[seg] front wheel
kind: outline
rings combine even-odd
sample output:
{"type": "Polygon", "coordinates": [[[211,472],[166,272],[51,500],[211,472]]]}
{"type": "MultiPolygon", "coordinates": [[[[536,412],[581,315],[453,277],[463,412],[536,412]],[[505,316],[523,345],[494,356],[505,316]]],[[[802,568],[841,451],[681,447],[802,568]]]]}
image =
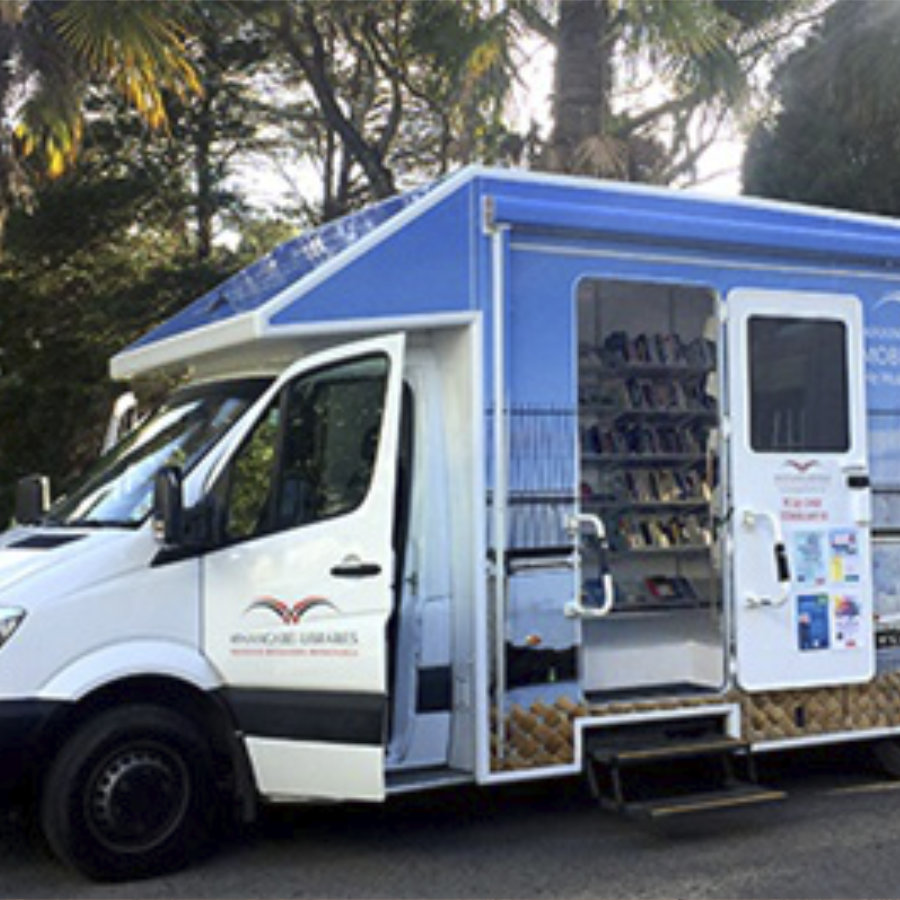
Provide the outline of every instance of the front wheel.
{"type": "Polygon", "coordinates": [[[87,722],[60,751],[45,780],[41,803],[41,824],[49,845],[58,857],[94,879],[113,880],[147,877],[181,868],[209,837],[214,796],[211,774],[214,765],[208,744],[190,721],[171,711],[146,704],[108,710],[87,722]]]}

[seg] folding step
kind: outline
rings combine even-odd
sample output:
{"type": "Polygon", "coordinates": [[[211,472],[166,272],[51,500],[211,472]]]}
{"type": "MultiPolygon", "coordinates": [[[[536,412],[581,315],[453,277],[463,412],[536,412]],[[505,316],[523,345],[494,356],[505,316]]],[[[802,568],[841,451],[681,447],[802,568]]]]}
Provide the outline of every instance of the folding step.
{"type": "Polygon", "coordinates": [[[589,777],[594,794],[603,805],[633,817],[655,819],[776,801],[785,798],[783,792],[758,785],[748,743],[726,733],[724,717],[699,716],[652,723],[638,722],[595,732],[588,739],[589,777]]]}
{"type": "Polygon", "coordinates": [[[782,801],[786,798],[786,792],[747,782],[736,782],[721,790],[658,798],[654,800],[630,802],[624,805],[622,812],[629,817],[656,820],[664,819],[686,814],[696,814],[745,806],[782,801]]]}
{"type": "Polygon", "coordinates": [[[668,741],[650,746],[620,744],[615,746],[592,748],[591,758],[596,762],[608,765],[614,764],[625,765],[656,761],[743,752],[747,750],[748,743],[726,736],[705,735],[688,739],[680,739],[677,743],[668,741]]]}

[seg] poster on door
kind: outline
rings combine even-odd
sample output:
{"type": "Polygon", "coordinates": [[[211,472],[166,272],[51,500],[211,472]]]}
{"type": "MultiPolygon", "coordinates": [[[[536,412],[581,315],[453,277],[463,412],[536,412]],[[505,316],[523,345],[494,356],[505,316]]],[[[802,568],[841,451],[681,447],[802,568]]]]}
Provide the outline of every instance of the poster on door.
{"type": "Polygon", "coordinates": [[[798,529],[791,537],[793,583],[799,589],[795,595],[796,622],[798,647],[802,651],[840,651],[857,650],[865,644],[862,619],[861,601],[858,592],[861,576],[859,533],[855,528],[798,529]]]}
{"type": "Polygon", "coordinates": [[[827,650],[830,646],[830,616],[828,598],[828,594],[803,594],[797,597],[797,621],[799,650],[804,651],[816,651],[827,650]]]}
{"type": "Polygon", "coordinates": [[[833,529],[829,533],[830,565],[830,580],[835,583],[854,584],[860,582],[860,565],[858,541],[858,534],[856,528],[833,529]]]}
{"type": "Polygon", "coordinates": [[[855,649],[861,646],[862,638],[860,604],[858,598],[849,594],[835,595],[832,599],[832,605],[834,620],[834,645],[836,649],[855,649]]]}
{"type": "Polygon", "coordinates": [[[824,536],[822,532],[802,530],[794,533],[794,572],[797,583],[807,588],[811,586],[816,587],[822,586],[826,583],[827,573],[824,536]]]}

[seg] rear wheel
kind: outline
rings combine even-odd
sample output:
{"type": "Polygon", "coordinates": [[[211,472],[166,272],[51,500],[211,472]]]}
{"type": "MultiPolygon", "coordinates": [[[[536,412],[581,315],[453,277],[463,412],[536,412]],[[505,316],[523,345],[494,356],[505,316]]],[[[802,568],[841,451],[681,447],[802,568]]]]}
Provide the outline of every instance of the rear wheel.
{"type": "Polygon", "coordinates": [[[108,880],[147,877],[180,868],[208,840],[215,798],[211,775],[213,763],[208,743],[189,720],[167,709],[144,705],[111,709],[88,721],[62,749],[50,769],[42,792],[41,825],[51,848],[61,859],[93,878],[108,880]]]}
{"type": "Polygon", "coordinates": [[[900,742],[896,739],[887,739],[876,742],[872,746],[872,750],[875,758],[882,769],[889,777],[896,779],[900,779],[900,742]]]}

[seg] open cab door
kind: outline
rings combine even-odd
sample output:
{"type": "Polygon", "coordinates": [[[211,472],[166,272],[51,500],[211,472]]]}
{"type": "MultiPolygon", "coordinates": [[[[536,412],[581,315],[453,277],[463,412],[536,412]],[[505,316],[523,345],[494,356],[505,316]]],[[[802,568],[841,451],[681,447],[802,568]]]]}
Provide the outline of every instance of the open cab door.
{"type": "Polygon", "coordinates": [[[224,693],[247,745],[260,792],[270,798],[382,799],[383,795],[387,704],[386,624],[394,606],[394,524],[404,339],[399,335],[352,344],[307,358],[290,368],[264,396],[211,485],[219,520],[219,545],[203,559],[204,648],[227,684],[224,693]]]}
{"type": "Polygon", "coordinates": [[[870,547],[871,505],[866,446],[862,316],[860,300],[852,296],[739,289],[728,295],[728,351],[734,623],[738,684],[749,692],[868,681],[874,674],[872,583],[870,547]]]}

